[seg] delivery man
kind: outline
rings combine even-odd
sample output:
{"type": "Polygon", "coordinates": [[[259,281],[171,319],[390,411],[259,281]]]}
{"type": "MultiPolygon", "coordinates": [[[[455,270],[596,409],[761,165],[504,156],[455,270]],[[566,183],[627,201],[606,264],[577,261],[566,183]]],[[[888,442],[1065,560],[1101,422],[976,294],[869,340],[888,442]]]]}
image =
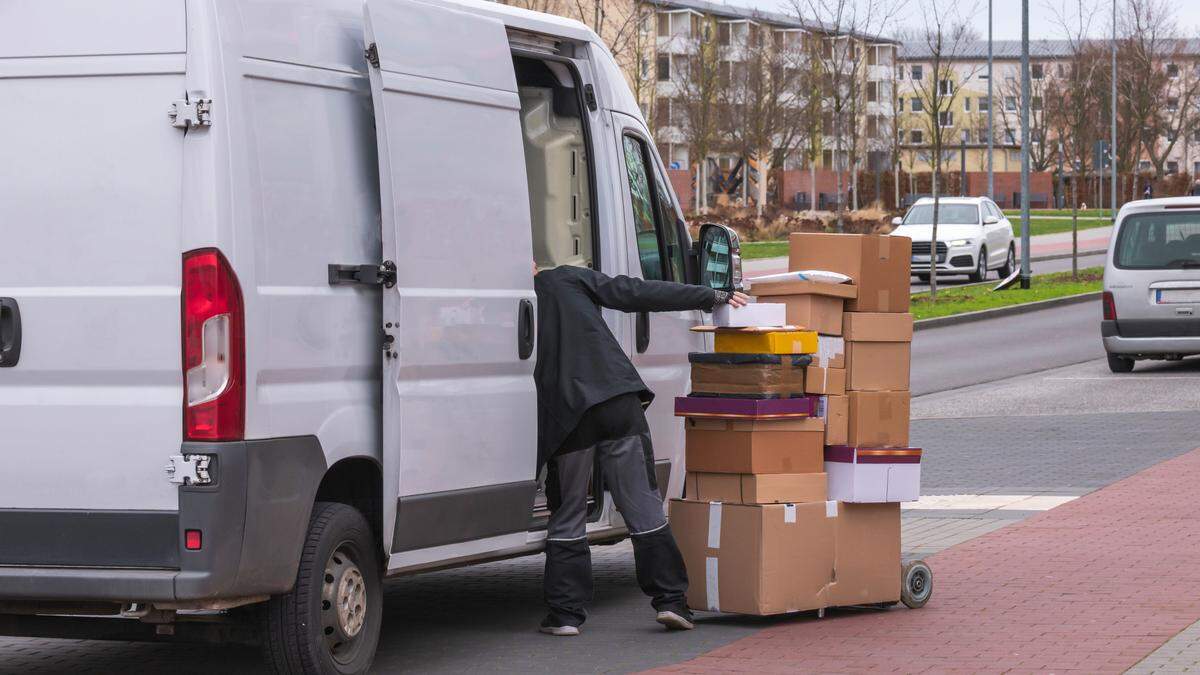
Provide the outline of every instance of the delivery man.
{"type": "Polygon", "coordinates": [[[547,465],[547,496],[551,512],[547,531],[544,595],[549,611],[539,630],[555,636],[578,636],[593,590],[589,543],[586,536],[587,496],[593,464],[597,464],[631,535],[634,549],[637,581],[658,613],[656,620],[670,629],[693,629],[685,598],[687,579],[684,563],[663,512],[655,478],[650,433],[642,408],[654,398],[602,318],[601,307],[628,312],[711,310],[718,304],[745,305],[746,295],[671,282],[641,280],[625,276],[610,277],[588,268],[562,266],[535,274],[535,288],[538,300],[537,364],[534,370],[538,396],[539,440],[539,467],[547,465]]]}

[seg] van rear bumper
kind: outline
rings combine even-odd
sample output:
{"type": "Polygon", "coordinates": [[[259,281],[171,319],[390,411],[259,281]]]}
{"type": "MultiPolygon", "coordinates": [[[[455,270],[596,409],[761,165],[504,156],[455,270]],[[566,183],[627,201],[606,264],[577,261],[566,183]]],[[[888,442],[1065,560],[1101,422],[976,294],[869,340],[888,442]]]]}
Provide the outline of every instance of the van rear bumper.
{"type": "MultiPolygon", "coordinates": [[[[53,517],[55,527],[24,527],[20,537],[0,537],[0,600],[59,600],[144,602],[203,601],[285,593],[293,585],[315,495],[327,465],[318,439],[307,436],[251,441],[183,444],[182,454],[211,454],[213,482],[208,485],[179,487],[179,512],[111,512],[79,511],[53,514],[5,510],[4,519],[37,523],[53,517]],[[176,522],[171,551],[159,544],[131,554],[138,523],[149,513],[160,523],[166,517],[176,522]],[[184,530],[202,531],[201,550],[191,551],[184,549],[184,530]],[[90,532],[93,537],[115,537],[110,546],[83,539],[90,532]]],[[[163,539],[164,533],[142,530],[141,534],[163,539]]]]}
{"type": "Polygon", "coordinates": [[[1176,354],[1184,355],[1200,354],[1200,318],[1194,319],[1102,320],[1101,325],[1101,334],[1106,351],[1111,354],[1140,355],[1176,354]]]}

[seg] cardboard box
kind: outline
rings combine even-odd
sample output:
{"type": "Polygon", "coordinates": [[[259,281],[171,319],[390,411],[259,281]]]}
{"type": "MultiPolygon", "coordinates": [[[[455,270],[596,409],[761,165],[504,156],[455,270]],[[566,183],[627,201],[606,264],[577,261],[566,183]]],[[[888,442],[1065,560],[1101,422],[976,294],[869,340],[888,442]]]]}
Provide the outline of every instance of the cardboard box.
{"type": "Polygon", "coordinates": [[[792,233],[789,238],[789,270],[821,269],[849,275],[857,287],[857,298],[846,300],[845,309],[849,311],[882,312],[907,312],[910,304],[910,272],[911,240],[901,236],[810,233],[792,233]]]}
{"type": "Polygon", "coordinates": [[[787,398],[758,398],[691,396],[675,398],[675,416],[741,419],[760,419],[805,418],[815,416],[818,411],[819,399],[813,396],[807,396],[787,398]]]}
{"type": "Polygon", "coordinates": [[[818,418],[803,418],[791,420],[733,420],[689,418],[685,421],[685,465],[689,471],[714,473],[763,474],[820,473],[824,471],[824,423],[818,418]]]}
{"type": "Polygon", "coordinates": [[[901,541],[900,504],[856,504],[838,502],[839,511],[835,524],[835,552],[834,561],[836,581],[829,589],[826,598],[831,606],[846,606],[899,601],[900,595],[901,541]]]}
{"type": "Polygon", "coordinates": [[[909,442],[910,393],[906,391],[894,392],[876,392],[848,391],[848,431],[846,443],[828,442],[829,445],[846,445],[877,448],[892,447],[907,447],[909,442]]]}
{"type": "Polygon", "coordinates": [[[907,313],[852,312],[844,314],[843,323],[843,336],[846,341],[873,342],[912,342],[914,324],[912,315],[907,313]]]}
{"type": "Polygon", "coordinates": [[[813,356],[814,364],[820,367],[833,368],[845,368],[845,342],[842,336],[818,335],[817,352],[813,356]]]}
{"type": "Polygon", "coordinates": [[[728,330],[717,330],[714,336],[714,351],[728,353],[777,354],[809,354],[816,353],[818,349],[817,333],[810,331],[793,331],[747,332],[728,330]]]}
{"type": "Polygon", "coordinates": [[[826,475],[821,473],[775,474],[737,474],[690,472],[686,474],[686,497],[692,500],[750,504],[822,502],[827,499],[826,475]]]}
{"type": "Polygon", "coordinates": [[[809,394],[844,395],[846,390],[846,370],[841,368],[823,368],[816,366],[810,366],[805,369],[804,382],[804,390],[809,394]]]}
{"type": "Polygon", "coordinates": [[[901,391],[908,390],[910,383],[911,355],[911,344],[906,342],[846,342],[846,353],[847,389],[853,391],[901,391]]]}
{"type": "Polygon", "coordinates": [[[783,303],[786,308],[786,324],[799,326],[819,333],[837,336],[842,334],[842,317],[845,300],[857,297],[857,288],[848,284],[831,284],[797,280],[795,281],[769,282],[754,284],[751,291],[755,296],[765,298],[774,303],[783,303]]]}
{"type": "Polygon", "coordinates": [[[825,424],[826,438],[826,443],[830,445],[848,444],[849,412],[848,396],[832,395],[820,397],[817,416],[821,418],[825,424]]]}
{"type": "Polygon", "coordinates": [[[922,452],[919,448],[864,448],[842,445],[832,445],[825,448],[825,465],[828,476],[828,494],[830,499],[846,502],[861,503],[882,503],[916,501],[920,495],[920,463],[922,452]]]}
{"type": "MultiPolygon", "coordinates": [[[[835,502],[757,505],[727,504],[696,501],[672,500],[670,507],[671,525],[688,570],[689,582],[687,601],[692,609],[762,615],[770,615],[829,607],[829,594],[834,582],[835,530],[839,505],[835,502]]],[[[898,565],[893,576],[899,577],[898,565]]]]}
{"type": "Polygon", "coordinates": [[[693,392],[741,395],[776,395],[786,397],[804,395],[806,367],[813,361],[809,355],[758,355],[693,353],[689,355],[693,392]]]}
{"type": "Polygon", "coordinates": [[[786,308],[785,304],[776,302],[766,303],[759,303],[755,302],[741,307],[733,307],[727,304],[721,304],[713,309],[713,325],[720,327],[764,327],[788,325],[786,308]]]}

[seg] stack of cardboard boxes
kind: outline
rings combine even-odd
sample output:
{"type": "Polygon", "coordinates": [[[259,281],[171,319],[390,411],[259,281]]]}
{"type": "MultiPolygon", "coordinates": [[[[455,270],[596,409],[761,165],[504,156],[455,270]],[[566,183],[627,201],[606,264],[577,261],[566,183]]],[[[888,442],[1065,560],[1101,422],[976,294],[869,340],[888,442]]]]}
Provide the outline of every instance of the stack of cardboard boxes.
{"type": "Polygon", "coordinates": [[[676,400],[676,414],[685,417],[687,478],[684,499],[671,501],[672,524],[690,574],[689,605],[694,609],[765,615],[838,606],[896,602],[900,597],[900,501],[917,499],[920,450],[907,447],[909,348],[913,324],[908,311],[909,239],[854,235],[793,234],[790,244],[790,270],[828,270],[850,276],[850,285],[794,279],[754,285],[751,290],[760,302],[784,304],[787,325],[715,330],[714,353],[692,354],[692,395],[676,400]]]}

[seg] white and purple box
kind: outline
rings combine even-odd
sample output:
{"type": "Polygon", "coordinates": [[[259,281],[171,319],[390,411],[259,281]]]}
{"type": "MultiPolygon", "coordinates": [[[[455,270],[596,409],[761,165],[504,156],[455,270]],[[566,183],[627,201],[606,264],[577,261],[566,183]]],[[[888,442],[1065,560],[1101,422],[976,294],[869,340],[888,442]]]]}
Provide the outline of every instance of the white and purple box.
{"type": "Polygon", "coordinates": [[[828,494],[829,500],[857,503],[875,503],[917,501],[920,495],[920,465],[922,450],[918,448],[865,448],[839,445],[825,447],[824,465],[827,474],[828,494]]]}

